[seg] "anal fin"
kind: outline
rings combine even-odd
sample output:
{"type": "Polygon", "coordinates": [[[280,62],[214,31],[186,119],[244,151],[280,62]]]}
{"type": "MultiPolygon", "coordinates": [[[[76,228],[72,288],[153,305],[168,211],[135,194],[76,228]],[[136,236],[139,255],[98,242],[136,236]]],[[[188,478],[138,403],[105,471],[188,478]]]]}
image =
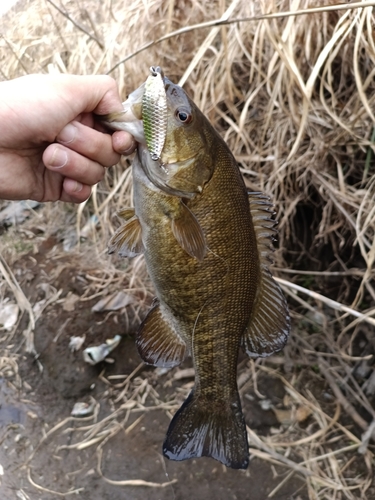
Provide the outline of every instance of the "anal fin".
{"type": "Polygon", "coordinates": [[[158,302],[148,313],[146,317],[143,321],[136,336],[136,344],[140,355],[144,362],[155,366],[171,368],[178,365],[184,360],[186,352],[186,344],[181,338],[167,319],[163,315],[158,302]]]}

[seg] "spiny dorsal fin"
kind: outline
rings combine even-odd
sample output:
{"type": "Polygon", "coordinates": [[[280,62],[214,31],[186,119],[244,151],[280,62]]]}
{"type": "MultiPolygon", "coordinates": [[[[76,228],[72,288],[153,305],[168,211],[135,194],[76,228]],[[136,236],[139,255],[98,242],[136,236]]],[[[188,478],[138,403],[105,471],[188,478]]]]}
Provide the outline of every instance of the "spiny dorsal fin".
{"type": "Polygon", "coordinates": [[[272,243],[275,239],[277,221],[272,218],[275,214],[272,203],[267,195],[261,192],[248,192],[248,196],[251,214],[253,222],[261,264],[272,264],[273,260],[271,254],[273,251],[273,247],[272,243]]]}
{"type": "Polygon", "coordinates": [[[172,219],[172,230],[173,234],[180,245],[189,255],[195,258],[199,261],[202,262],[206,254],[207,250],[204,234],[200,225],[195,216],[185,204],[181,200],[181,204],[178,216],[172,219]]]}
{"type": "Polygon", "coordinates": [[[260,268],[259,281],[249,323],[242,337],[242,344],[249,357],[263,357],[268,356],[282,349],[286,343],[290,330],[290,316],[286,300],[279,285],[273,278],[267,266],[272,260],[270,254],[273,250],[272,243],[274,239],[276,222],[272,217],[274,213],[272,204],[267,196],[258,192],[248,193],[251,213],[255,231],[260,262],[260,268]]]}
{"type": "Polygon", "coordinates": [[[150,310],[140,327],[136,337],[136,344],[140,355],[143,361],[154,366],[165,367],[170,368],[178,365],[184,360],[186,352],[186,344],[176,332],[171,323],[163,314],[157,302],[150,310]]]}
{"type": "Polygon", "coordinates": [[[138,217],[134,213],[134,208],[133,211],[133,215],[129,218],[131,209],[125,209],[119,213],[120,216],[127,219],[124,225],[117,230],[111,238],[108,245],[108,253],[112,255],[116,250],[121,257],[134,257],[142,253],[144,249],[142,239],[142,235],[140,223],[138,217]]]}

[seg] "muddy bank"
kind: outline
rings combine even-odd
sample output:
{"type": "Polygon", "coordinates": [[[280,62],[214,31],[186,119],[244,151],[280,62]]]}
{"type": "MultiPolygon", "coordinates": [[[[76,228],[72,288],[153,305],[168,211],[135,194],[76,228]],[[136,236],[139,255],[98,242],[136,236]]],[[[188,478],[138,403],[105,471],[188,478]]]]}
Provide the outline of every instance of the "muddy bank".
{"type": "MultiPolygon", "coordinates": [[[[2,433],[0,461],[4,469],[0,490],[2,499],[9,500],[16,498],[51,500],[57,498],[56,494],[76,490],[78,497],[84,499],[175,500],[215,498],[219,500],[235,499],[264,500],[281,482],[289,472],[254,457],[247,471],[231,471],[212,459],[191,460],[184,462],[170,462],[162,456],[161,448],[171,416],[190,390],[193,382],[191,376],[179,380],[175,373],[192,365],[188,359],[182,367],[166,372],[147,367],[141,363],[135,348],[133,335],[143,313],[132,307],[115,312],[93,312],[92,308],[98,299],[82,301],[88,270],[79,269],[67,259],[54,261],[49,252],[52,247],[47,245],[31,258],[26,256],[17,262],[18,274],[27,273],[24,285],[27,295],[33,303],[58,295],[46,305],[35,328],[35,345],[39,356],[22,355],[18,358],[19,374],[23,383],[19,388],[12,386],[12,376],[2,380],[0,410],[2,433]],[[82,349],[91,345],[96,345],[117,334],[122,336],[121,344],[111,354],[111,361],[92,366],[83,361],[82,349]],[[96,416],[79,419],[69,416],[77,401],[95,402],[96,416]],[[85,336],[82,348],[75,352],[68,348],[71,336],[85,336]],[[110,481],[141,480],[152,484],[148,486],[117,485],[110,481]]],[[[253,388],[245,384],[242,393],[243,408],[247,424],[263,435],[280,426],[274,412],[264,406],[253,388]]],[[[284,392],[282,384],[273,377],[264,376],[259,379],[257,389],[267,401],[275,405],[282,403],[284,392]]],[[[273,495],[275,499],[307,499],[304,481],[293,476],[273,495]]],[[[239,376],[246,381],[248,368],[247,359],[242,359],[239,376]]]]}

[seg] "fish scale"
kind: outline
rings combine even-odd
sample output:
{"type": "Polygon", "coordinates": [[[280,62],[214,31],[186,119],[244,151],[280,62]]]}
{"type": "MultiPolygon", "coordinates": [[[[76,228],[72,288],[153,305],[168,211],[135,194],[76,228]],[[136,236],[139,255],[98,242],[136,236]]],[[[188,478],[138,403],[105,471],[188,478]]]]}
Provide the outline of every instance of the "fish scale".
{"type": "MultiPolygon", "coordinates": [[[[212,160],[216,166],[214,174],[204,191],[204,196],[198,196],[186,203],[205,229],[208,252],[202,264],[189,257],[176,241],[167,220],[160,224],[160,193],[147,192],[147,188],[136,180],[134,194],[140,218],[148,225],[145,257],[148,271],[156,289],[156,294],[161,300],[161,307],[167,307],[178,320],[179,331],[192,353],[196,375],[194,396],[200,403],[200,414],[212,414],[213,405],[217,406],[219,414],[231,414],[233,418],[230,423],[235,422],[236,432],[227,423],[225,427],[228,437],[241,435],[241,440],[236,438],[238,449],[230,464],[234,467],[246,467],[248,462],[246,432],[236,385],[237,361],[240,339],[248,318],[249,310],[254,299],[257,275],[251,276],[252,261],[247,256],[257,254],[254,234],[247,229],[252,226],[246,190],[241,177],[236,175],[237,167],[234,162],[216,161],[225,145],[216,142],[212,160]],[[227,210],[223,210],[230,194],[232,201],[227,210]],[[233,416],[232,404],[237,408],[237,417],[233,416]],[[236,225],[228,224],[228,220],[236,219],[236,225]]],[[[195,418],[197,430],[201,418],[198,414],[195,418]]],[[[167,435],[166,448],[171,446],[167,435]]],[[[177,203],[177,199],[170,199],[171,203],[177,203]]],[[[177,430],[178,436],[186,432],[177,430]]]]}
{"type": "MultiPolygon", "coordinates": [[[[274,233],[271,204],[262,193],[248,193],[236,161],[225,142],[181,87],[172,83],[154,68],[146,81],[145,90],[137,89],[125,104],[125,109],[133,109],[132,113],[123,113],[120,117],[132,121],[130,130],[136,130],[138,137],[142,137],[141,128],[145,130],[146,140],[139,143],[132,168],[135,206],[124,211],[126,222],[111,239],[109,249],[130,257],[143,252],[157,298],[137,332],[136,341],[139,354],[147,364],[170,368],[178,365],[191,353],[195,370],[195,386],[171,421],[163,446],[163,455],[174,460],[184,460],[195,457],[209,456],[232,468],[246,468],[250,462],[246,428],[237,387],[237,359],[240,346],[252,357],[265,357],[283,348],[290,330],[290,318],[284,295],[268,270],[270,247],[274,233]],[[167,113],[161,119],[161,138],[166,133],[162,149],[156,135],[160,126],[155,123],[159,101],[149,99],[156,87],[167,105],[167,113]],[[133,123],[140,95],[143,108],[143,122],[133,123]]],[[[112,115],[106,122],[114,122],[112,115]]],[[[120,128],[126,131],[126,122],[120,128]]]]}

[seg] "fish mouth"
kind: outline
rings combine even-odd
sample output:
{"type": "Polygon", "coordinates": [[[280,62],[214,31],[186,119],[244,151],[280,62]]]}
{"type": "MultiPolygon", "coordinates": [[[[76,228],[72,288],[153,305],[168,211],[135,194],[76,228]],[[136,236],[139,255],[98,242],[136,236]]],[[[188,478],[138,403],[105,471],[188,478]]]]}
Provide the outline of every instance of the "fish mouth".
{"type": "Polygon", "coordinates": [[[201,192],[200,186],[192,186],[192,189],[181,189],[172,185],[173,180],[173,176],[179,169],[189,167],[195,160],[196,155],[178,162],[170,161],[166,163],[159,160],[153,160],[150,153],[146,147],[140,144],[138,148],[138,152],[144,172],[148,178],[157,188],[170,195],[182,198],[193,198],[197,193],[201,192]]]}
{"type": "Polygon", "coordinates": [[[123,110],[119,112],[114,112],[100,116],[101,122],[111,130],[120,130],[128,132],[134,137],[137,142],[145,144],[145,140],[141,109],[142,99],[144,92],[145,83],[144,83],[131,93],[126,101],[122,102],[123,110]]]}

